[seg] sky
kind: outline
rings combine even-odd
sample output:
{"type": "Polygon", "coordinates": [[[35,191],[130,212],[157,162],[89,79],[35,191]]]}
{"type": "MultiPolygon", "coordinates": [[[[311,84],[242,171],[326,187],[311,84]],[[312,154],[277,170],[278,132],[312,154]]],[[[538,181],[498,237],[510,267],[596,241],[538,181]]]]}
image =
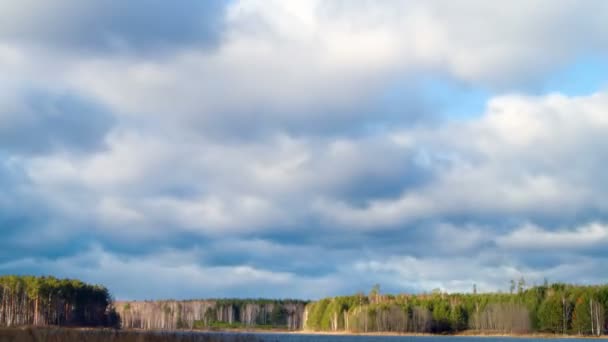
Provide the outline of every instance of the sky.
{"type": "Polygon", "coordinates": [[[377,282],[385,293],[417,293],[439,289],[450,292],[508,291],[510,280],[524,278],[531,286],[545,280],[592,284],[608,280],[608,181],[605,176],[608,159],[608,2],[602,0],[426,1],[306,0],[236,0],[226,1],[100,0],[0,1],[0,274],[56,275],[106,285],[116,299],[256,297],[313,299],[368,291],[377,282]]]}

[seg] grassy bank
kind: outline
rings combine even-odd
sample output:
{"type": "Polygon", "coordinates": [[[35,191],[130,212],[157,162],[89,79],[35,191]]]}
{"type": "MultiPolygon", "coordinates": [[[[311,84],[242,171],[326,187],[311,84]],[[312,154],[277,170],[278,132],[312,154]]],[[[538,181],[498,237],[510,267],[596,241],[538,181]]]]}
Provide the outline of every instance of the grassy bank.
{"type": "Polygon", "coordinates": [[[240,342],[259,341],[255,336],[246,334],[232,335],[217,333],[164,332],[156,331],[129,331],[106,329],[88,329],[66,328],[31,328],[0,328],[0,342],[80,342],[84,341],[89,342],[240,342]]]}

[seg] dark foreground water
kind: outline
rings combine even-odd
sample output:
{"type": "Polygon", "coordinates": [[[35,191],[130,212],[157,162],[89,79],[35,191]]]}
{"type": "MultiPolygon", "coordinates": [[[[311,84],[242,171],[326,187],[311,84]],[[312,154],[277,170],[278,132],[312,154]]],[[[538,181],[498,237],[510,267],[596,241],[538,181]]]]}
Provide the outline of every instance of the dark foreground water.
{"type": "Polygon", "coordinates": [[[316,335],[312,334],[308,335],[300,334],[268,334],[256,333],[252,334],[258,341],[269,342],[305,342],[309,341],[324,342],[560,342],[587,342],[590,340],[574,338],[531,338],[509,337],[481,337],[459,336],[368,336],[326,335],[316,335]]]}

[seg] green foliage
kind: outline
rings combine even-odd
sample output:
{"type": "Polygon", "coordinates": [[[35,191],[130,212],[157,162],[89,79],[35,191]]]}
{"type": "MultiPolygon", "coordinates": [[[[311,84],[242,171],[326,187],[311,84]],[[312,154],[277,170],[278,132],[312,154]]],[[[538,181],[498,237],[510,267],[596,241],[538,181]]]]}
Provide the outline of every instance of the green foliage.
{"type": "Polygon", "coordinates": [[[586,295],[577,299],[576,304],[573,315],[572,324],[572,329],[574,333],[588,335],[592,333],[591,328],[591,316],[589,303],[589,299],[586,295]]]}
{"type": "Polygon", "coordinates": [[[271,326],[286,326],[287,324],[287,319],[288,313],[284,306],[276,305],[273,309],[271,313],[270,318],[271,326]]]}
{"type": "Polygon", "coordinates": [[[112,299],[107,289],[103,286],[87,284],[78,280],[70,279],[59,279],[52,277],[42,277],[9,275],[0,277],[0,312],[5,313],[0,316],[0,326],[33,325],[68,325],[91,326],[114,326],[119,324],[118,318],[112,307],[112,299]]]}
{"type": "Polygon", "coordinates": [[[579,300],[579,298],[593,296],[599,312],[601,329],[605,329],[608,324],[604,314],[608,308],[608,286],[577,286],[559,283],[553,284],[546,283],[541,286],[527,287],[524,278],[510,282],[510,293],[484,293],[448,294],[436,289],[430,294],[408,295],[378,295],[379,286],[372,289],[369,296],[359,295],[344,297],[327,298],[308,304],[308,319],[305,325],[307,329],[322,331],[335,330],[347,330],[364,332],[387,331],[452,333],[469,329],[507,333],[541,332],[586,334],[591,333],[591,326],[588,299],[579,300]],[[343,317],[349,318],[347,323],[343,317]]]}
{"type": "Polygon", "coordinates": [[[452,308],[450,317],[449,321],[451,325],[451,331],[461,331],[466,329],[468,324],[468,313],[463,305],[457,305],[452,308]]]}
{"type": "Polygon", "coordinates": [[[288,323],[289,316],[294,314],[288,311],[287,306],[289,305],[302,303],[302,301],[264,300],[253,300],[249,302],[246,300],[230,300],[221,299],[217,300],[212,300],[213,305],[206,308],[201,320],[195,320],[188,324],[183,318],[181,312],[183,304],[177,303],[178,309],[176,315],[176,328],[188,328],[191,323],[193,329],[219,329],[224,328],[229,329],[250,328],[261,329],[270,328],[291,329],[288,323]],[[247,306],[253,306],[257,309],[251,312],[253,319],[245,322],[241,321],[241,313],[247,312],[247,306]]]}
{"type": "Polygon", "coordinates": [[[564,317],[563,319],[564,312],[562,302],[557,296],[553,296],[546,299],[540,306],[538,312],[539,327],[541,331],[547,332],[558,333],[563,331],[564,317]]]}
{"type": "Polygon", "coordinates": [[[331,300],[327,298],[314,303],[310,304],[308,308],[309,310],[309,314],[308,319],[306,323],[309,328],[313,330],[321,330],[330,324],[323,324],[323,318],[326,317],[325,312],[331,300]]]}
{"type": "Polygon", "coordinates": [[[208,324],[201,320],[195,320],[193,326],[194,329],[201,329],[208,330],[206,329],[215,330],[229,330],[248,329],[253,328],[258,329],[269,330],[277,328],[282,328],[272,325],[256,325],[252,327],[240,322],[232,322],[234,323],[215,321],[208,324]]]}
{"type": "Polygon", "coordinates": [[[449,304],[445,301],[441,300],[437,300],[437,301],[433,303],[432,318],[433,316],[433,332],[439,333],[446,332],[450,331],[452,327],[456,323],[451,321],[451,317],[449,304]]]}

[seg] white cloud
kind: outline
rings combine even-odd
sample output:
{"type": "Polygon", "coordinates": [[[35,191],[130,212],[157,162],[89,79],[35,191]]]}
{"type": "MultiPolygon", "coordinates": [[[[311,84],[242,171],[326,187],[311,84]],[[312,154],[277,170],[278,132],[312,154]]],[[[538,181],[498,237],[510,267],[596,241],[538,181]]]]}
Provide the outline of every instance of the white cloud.
{"type": "Polygon", "coordinates": [[[98,247],[94,247],[77,256],[60,258],[53,260],[37,260],[32,257],[0,264],[0,271],[10,271],[44,267],[44,274],[51,272],[56,276],[71,277],[76,274],[82,279],[91,283],[108,284],[110,290],[118,300],[130,299],[173,299],[216,298],[228,296],[241,297],[292,298],[296,295],[300,298],[314,298],[330,295],[330,289],[341,286],[336,279],[328,277],[313,278],[303,277],[287,272],[272,271],[246,265],[220,266],[202,266],[197,260],[200,256],[200,251],[196,250],[181,251],[171,250],[159,250],[147,256],[132,257],[116,255],[98,247]]]}
{"type": "MultiPolygon", "coordinates": [[[[222,31],[214,38],[192,33],[171,41],[171,32],[133,31],[129,25],[95,32],[80,30],[90,17],[103,28],[107,22],[94,9],[111,14],[117,6],[78,5],[66,13],[65,0],[42,6],[0,4],[0,25],[0,134],[0,186],[1,260],[9,259],[3,270],[35,269],[64,274],[73,269],[75,275],[110,284],[120,297],[169,296],[179,292],[211,296],[242,291],[255,295],[319,296],[357,289],[373,276],[395,288],[469,290],[475,281],[481,289],[497,289],[518,276],[597,281],[602,274],[585,274],[605,257],[588,255],[606,240],[607,183],[602,176],[608,159],[608,92],[576,97],[558,93],[535,96],[512,93],[542,85],[548,73],[587,55],[605,56],[608,33],[603,23],[608,4],[602,1],[517,1],[499,5],[467,0],[454,4],[443,1],[276,1],[242,0],[230,2],[226,12],[221,11],[222,31]],[[445,121],[438,116],[413,125],[413,117],[436,113],[400,107],[417,99],[394,83],[423,88],[427,77],[493,90],[484,112],[461,121],[445,121]],[[49,241],[78,246],[52,261],[50,250],[36,251],[38,244],[49,241]],[[67,110],[52,101],[69,95],[91,105],[67,110]],[[113,121],[98,130],[92,114],[99,105],[113,121]],[[137,292],[142,280],[164,280],[143,295],[137,292]],[[1,252],[12,248],[32,256],[19,262],[1,252]],[[552,253],[538,255],[553,249],[568,250],[568,261],[552,253]],[[400,101],[383,97],[390,87],[396,94],[400,101]],[[182,278],[194,279],[191,286],[179,283],[182,278]],[[41,93],[51,99],[40,107],[41,93]],[[233,290],[221,292],[226,283],[234,285],[233,290]],[[89,243],[101,247],[86,253],[89,243]],[[81,43],[87,37],[96,47],[81,43]],[[87,140],[91,148],[78,150],[87,140]],[[253,281],[246,290],[241,283],[253,281]]],[[[174,21],[180,19],[179,34],[201,18],[172,12],[174,21]]]]}
{"type": "Polygon", "coordinates": [[[497,238],[497,242],[500,247],[514,249],[537,250],[583,250],[596,247],[605,246],[608,242],[608,227],[599,223],[592,223],[569,230],[546,230],[538,226],[529,224],[513,231],[507,235],[497,238]]]}
{"type": "MultiPolygon", "coordinates": [[[[568,260],[563,260],[553,265],[548,264],[541,267],[534,267],[518,262],[516,256],[501,250],[492,250],[475,257],[456,257],[448,258],[431,256],[422,258],[417,258],[409,256],[389,256],[378,259],[366,260],[355,263],[355,270],[391,288],[402,288],[428,292],[436,288],[450,292],[472,292],[474,283],[480,292],[501,291],[507,291],[509,282],[523,277],[528,285],[541,284],[546,278],[552,281],[573,282],[583,284],[598,284],[604,281],[606,273],[601,266],[604,260],[590,257],[573,257],[568,260]]],[[[556,254],[550,254],[547,258],[555,258],[556,254]]]]}
{"type": "Polygon", "coordinates": [[[427,129],[406,131],[402,134],[412,141],[416,149],[423,149],[429,155],[438,157],[426,158],[432,169],[438,169],[432,182],[414,191],[404,191],[398,199],[370,199],[365,207],[355,207],[339,202],[321,202],[317,207],[321,214],[332,222],[348,227],[366,227],[372,230],[379,226],[393,226],[427,218],[466,214],[472,217],[487,215],[503,215],[519,217],[546,215],[562,217],[594,209],[605,210],[607,204],[602,195],[607,185],[598,178],[608,157],[599,147],[608,144],[606,137],[608,129],[605,112],[608,107],[608,96],[605,92],[588,96],[576,97],[553,95],[535,97],[505,96],[490,100],[485,115],[465,122],[449,123],[427,129]]]}
{"type": "Polygon", "coordinates": [[[448,75],[470,84],[501,89],[525,88],[531,80],[535,83],[550,71],[589,54],[607,52],[602,47],[608,36],[602,25],[596,27],[606,6],[603,2],[576,3],[565,1],[531,5],[517,2],[496,6],[477,1],[464,2],[456,8],[443,2],[326,3],[315,1],[262,3],[244,0],[232,3],[227,10],[225,35],[217,49],[210,51],[193,47],[177,50],[161,59],[146,59],[125,55],[82,58],[63,68],[65,83],[107,103],[122,115],[138,116],[147,121],[153,116],[166,127],[194,128],[210,136],[226,133],[243,135],[243,130],[258,131],[289,128],[299,130],[340,125],[350,125],[380,117],[381,113],[367,114],[359,111],[396,78],[414,79],[421,73],[448,75]],[[583,40],[561,31],[594,32],[583,40]],[[566,13],[585,13],[586,21],[575,21],[566,13]]]}

